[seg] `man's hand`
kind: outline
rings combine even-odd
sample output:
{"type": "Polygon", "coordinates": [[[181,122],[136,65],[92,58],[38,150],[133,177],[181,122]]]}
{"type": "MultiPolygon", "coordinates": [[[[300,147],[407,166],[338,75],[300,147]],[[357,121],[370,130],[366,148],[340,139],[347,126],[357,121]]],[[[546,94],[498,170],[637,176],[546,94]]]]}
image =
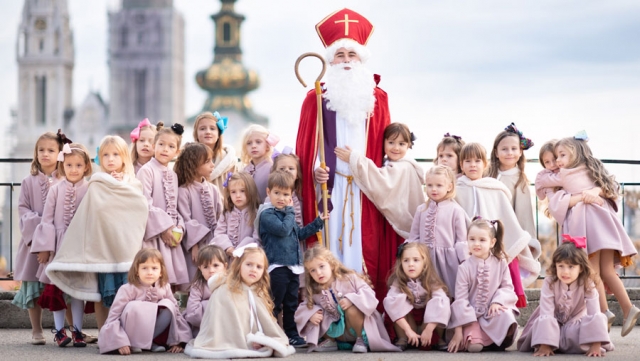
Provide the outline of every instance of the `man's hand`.
{"type": "Polygon", "coordinates": [[[325,169],[319,167],[315,169],[314,174],[314,179],[317,184],[322,184],[327,182],[329,178],[329,167],[325,167],[325,169]]]}
{"type": "Polygon", "coordinates": [[[344,148],[336,147],[334,151],[336,155],[341,161],[346,162],[348,163],[350,158],[351,153],[351,149],[348,145],[344,148]]]}

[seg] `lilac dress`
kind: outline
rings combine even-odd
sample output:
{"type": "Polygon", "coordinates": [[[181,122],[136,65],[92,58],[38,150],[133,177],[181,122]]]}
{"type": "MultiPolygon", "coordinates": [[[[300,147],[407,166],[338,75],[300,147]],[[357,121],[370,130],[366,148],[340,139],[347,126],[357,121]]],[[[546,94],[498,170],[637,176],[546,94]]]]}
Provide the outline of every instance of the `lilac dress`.
{"type": "Polygon", "coordinates": [[[182,244],[185,256],[189,280],[192,280],[197,270],[197,265],[192,261],[191,250],[197,243],[200,249],[210,243],[217,225],[217,221],[223,210],[221,197],[216,186],[209,182],[203,179],[203,182],[194,182],[188,185],[180,187],[178,191],[178,203],[177,208],[184,221],[185,227],[185,232],[182,244]]]}
{"type": "Polygon", "coordinates": [[[166,230],[177,226],[184,228],[184,222],[177,209],[177,203],[178,187],[177,176],[174,171],[159,163],[157,159],[153,158],[141,168],[136,176],[143,186],[143,193],[149,204],[149,214],[144,237],[143,248],[155,248],[161,252],[169,277],[170,284],[188,284],[189,280],[184,252],[181,245],[169,246],[163,242],[160,236],[166,230]]]}
{"type": "Polygon", "coordinates": [[[99,334],[98,343],[100,354],[115,351],[124,346],[136,347],[142,349],[151,349],[155,324],[159,306],[169,310],[173,316],[170,324],[167,342],[170,346],[188,342],[191,338],[191,329],[180,312],[169,283],[163,286],[136,286],[132,284],[126,284],[121,286],[109,311],[109,315],[99,334]]]}
{"type": "Polygon", "coordinates": [[[424,315],[423,324],[436,323],[443,328],[448,324],[451,313],[449,298],[443,289],[432,290],[431,298],[427,300],[427,293],[420,282],[410,280],[407,284],[413,295],[414,299],[413,303],[410,302],[407,296],[401,289],[397,279],[391,286],[383,302],[384,308],[386,313],[393,322],[397,322],[400,319],[411,313],[413,309],[425,309],[424,315]]]}
{"type": "MultiPolygon", "coordinates": [[[[325,335],[332,323],[338,321],[340,317],[337,309],[338,305],[334,300],[333,295],[337,299],[346,298],[365,315],[364,328],[371,351],[401,351],[391,343],[380,314],[376,309],[378,303],[373,289],[361,278],[355,274],[349,274],[340,279],[334,280],[329,289],[313,295],[313,306],[309,308],[306,300],[300,304],[295,314],[295,320],[300,335],[306,338],[307,343],[311,345],[309,352],[316,347],[321,337],[325,335]],[[317,326],[308,321],[319,310],[323,311],[323,321],[317,326]]],[[[349,332],[345,329],[345,335],[350,336],[349,332]]]]}
{"type": "Polygon", "coordinates": [[[603,351],[613,351],[614,348],[607,331],[607,318],[600,310],[598,293],[592,282],[590,290],[585,293],[584,286],[575,281],[568,286],[559,280],[553,282],[551,277],[546,277],[540,292],[540,304],[530,317],[517,343],[518,351],[529,352],[538,349],[540,345],[550,345],[554,351],[565,353],[586,353],[591,343],[600,342],[603,351]]]}
{"type": "Polygon", "coordinates": [[[470,221],[463,208],[452,200],[445,200],[438,203],[431,201],[418,207],[412,225],[410,235],[406,242],[419,242],[428,246],[432,263],[436,271],[447,287],[449,295],[453,296],[459,264],[465,261],[470,256],[467,241],[467,226],[470,221]]]}
{"type": "MultiPolygon", "coordinates": [[[[507,347],[512,344],[514,338],[506,339],[509,329],[517,325],[515,317],[519,312],[516,306],[517,297],[514,292],[507,262],[492,255],[485,260],[472,256],[460,265],[458,272],[456,284],[455,299],[451,306],[452,315],[449,325],[450,329],[461,326],[466,326],[475,322],[490,340],[485,346],[494,343],[499,346],[507,347]],[[496,316],[489,317],[488,312],[492,303],[500,304],[508,309],[501,312],[496,316]]],[[[472,334],[463,330],[465,340],[483,338],[479,335],[472,334]]]]}
{"type": "MultiPolygon", "coordinates": [[[[44,251],[52,252],[51,256],[47,264],[52,261],[56,253],[59,249],[62,243],[66,231],[74,215],[77,208],[87,191],[88,187],[88,182],[83,178],[74,185],[65,179],[50,188],[44,207],[41,223],[35,229],[31,246],[31,253],[38,253],[44,251]]],[[[40,264],[36,275],[41,282],[47,284],[52,284],[45,271],[46,265],[40,264]]]]}
{"type": "Polygon", "coordinates": [[[273,163],[272,159],[269,157],[256,165],[253,164],[253,161],[246,166],[243,171],[250,174],[253,178],[256,184],[258,191],[259,198],[258,198],[261,202],[265,199],[267,195],[266,190],[268,182],[268,178],[273,163]]]}
{"type": "Polygon", "coordinates": [[[211,296],[211,291],[206,282],[201,282],[203,283],[193,285],[190,290],[187,305],[183,314],[185,319],[191,327],[193,338],[197,337],[199,332],[204,313],[207,308],[208,302],[211,296]]]}
{"type": "Polygon", "coordinates": [[[218,246],[225,250],[231,247],[237,248],[238,247],[253,242],[254,224],[249,222],[249,217],[248,208],[241,210],[235,207],[231,212],[223,212],[218,221],[211,244],[217,245],[218,246]]]}

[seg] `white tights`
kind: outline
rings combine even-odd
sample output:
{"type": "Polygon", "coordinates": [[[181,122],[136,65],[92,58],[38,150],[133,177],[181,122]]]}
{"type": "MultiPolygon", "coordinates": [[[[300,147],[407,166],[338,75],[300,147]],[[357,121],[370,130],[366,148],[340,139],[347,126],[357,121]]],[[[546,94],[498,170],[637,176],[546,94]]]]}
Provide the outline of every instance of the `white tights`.
{"type": "MultiPolygon", "coordinates": [[[[81,331],[83,322],[84,310],[84,301],[73,298],[72,297],[69,306],[71,309],[73,324],[74,329],[81,331]]],[[[65,316],[66,310],[60,310],[56,311],[53,311],[54,322],[56,330],[60,330],[64,328],[65,316]]]]}

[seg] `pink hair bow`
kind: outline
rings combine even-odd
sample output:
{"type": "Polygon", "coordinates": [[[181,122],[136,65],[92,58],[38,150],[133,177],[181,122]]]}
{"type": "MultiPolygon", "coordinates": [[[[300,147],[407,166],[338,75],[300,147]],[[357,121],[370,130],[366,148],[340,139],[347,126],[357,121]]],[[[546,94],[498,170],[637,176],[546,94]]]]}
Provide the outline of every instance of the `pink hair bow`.
{"type": "Polygon", "coordinates": [[[277,135],[273,133],[269,133],[269,134],[266,139],[266,142],[272,147],[274,147],[279,143],[280,139],[277,135]]]}
{"type": "Polygon", "coordinates": [[[586,247],[586,237],[573,237],[567,234],[562,234],[563,239],[563,243],[568,242],[572,243],[577,247],[575,248],[580,248],[585,249],[586,247]]]}
{"type": "Polygon", "coordinates": [[[64,158],[65,154],[71,154],[73,149],[74,150],[83,151],[82,149],[78,148],[71,148],[68,143],[66,144],[64,144],[63,148],[59,153],[57,159],[58,162],[64,162],[64,158]]]}
{"type": "Polygon", "coordinates": [[[289,155],[293,153],[293,149],[290,147],[289,146],[285,146],[281,152],[276,149],[274,151],[272,155],[272,159],[275,160],[276,157],[282,154],[287,155],[289,155]]]}
{"type": "Polygon", "coordinates": [[[142,127],[147,126],[151,126],[151,124],[148,119],[149,118],[146,118],[140,122],[137,127],[132,130],[130,134],[130,138],[132,142],[136,142],[140,137],[140,132],[142,127]]]}

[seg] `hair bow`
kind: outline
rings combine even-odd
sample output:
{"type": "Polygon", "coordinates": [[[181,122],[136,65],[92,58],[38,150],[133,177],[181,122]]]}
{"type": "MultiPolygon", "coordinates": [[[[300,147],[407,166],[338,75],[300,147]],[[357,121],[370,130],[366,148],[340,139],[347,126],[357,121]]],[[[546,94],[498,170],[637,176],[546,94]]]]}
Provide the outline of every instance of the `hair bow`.
{"type": "Polygon", "coordinates": [[[401,244],[397,247],[396,259],[400,259],[402,255],[402,253],[405,247],[408,242],[405,242],[401,244]]]}
{"type": "Polygon", "coordinates": [[[567,234],[562,235],[563,239],[563,243],[569,242],[574,244],[576,248],[579,248],[586,249],[586,237],[573,237],[567,234]]]}
{"type": "Polygon", "coordinates": [[[65,134],[61,132],[61,129],[58,129],[57,134],[58,142],[63,145],[66,144],[71,144],[72,142],[72,140],[68,139],[65,134]]]}
{"type": "Polygon", "coordinates": [[[274,147],[279,143],[280,139],[277,135],[273,133],[269,133],[269,134],[266,139],[266,142],[272,147],[274,147]]]}
{"type": "Polygon", "coordinates": [[[216,111],[213,114],[215,118],[216,116],[217,121],[216,124],[219,130],[220,135],[222,135],[227,128],[228,118],[229,117],[223,117],[216,111]]]}
{"type": "Polygon", "coordinates": [[[225,181],[223,183],[223,187],[227,188],[228,187],[228,183],[233,174],[234,173],[230,171],[229,173],[228,171],[225,181]]]}
{"type": "Polygon", "coordinates": [[[259,247],[257,243],[253,242],[252,243],[246,244],[246,245],[235,249],[232,253],[233,256],[237,258],[240,258],[243,254],[246,248],[257,248],[259,247]]]}
{"type": "Polygon", "coordinates": [[[275,160],[276,157],[282,154],[287,155],[289,155],[293,153],[293,149],[290,147],[289,146],[285,146],[281,152],[276,149],[274,151],[272,155],[272,159],[275,160]]]}
{"type": "Polygon", "coordinates": [[[446,133],[445,135],[444,133],[444,137],[449,137],[453,138],[458,141],[462,140],[460,136],[454,135],[450,135],[450,133],[446,133]]]}
{"type": "Polygon", "coordinates": [[[100,155],[99,153],[100,147],[96,147],[96,155],[94,159],[94,163],[99,166],[100,164],[100,155]]]}
{"type": "Polygon", "coordinates": [[[411,146],[413,146],[415,141],[417,138],[413,132],[410,132],[410,136],[411,146]]]}
{"type": "Polygon", "coordinates": [[[65,144],[64,143],[63,148],[58,154],[57,161],[60,162],[64,162],[64,158],[65,154],[71,154],[73,149],[74,150],[82,151],[85,152],[82,149],[78,148],[72,148],[68,145],[70,144],[65,144]]]}
{"type": "Polygon", "coordinates": [[[184,128],[182,125],[178,123],[174,123],[170,128],[171,128],[173,132],[180,136],[184,133],[184,128]]]}
{"type": "Polygon", "coordinates": [[[495,226],[498,221],[499,220],[491,220],[485,219],[480,216],[476,216],[471,220],[474,221],[479,220],[484,221],[488,223],[492,226],[495,227],[495,226]]]}
{"type": "Polygon", "coordinates": [[[574,139],[579,140],[586,141],[590,140],[589,139],[585,130],[582,130],[580,131],[574,135],[574,139]]]}
{"type": "Polygon", "coordinates": [[[130,134],[130,138],[132,142],[136,142],[140,137],[141,128],[145,126],[151,126],[151,124],[148,119],[149,118],[146,118],[139,122],[138,126],[132,130],[130,134]]]}
{"type": "Polygon", "coordinates": [[[533,146],[534,144],[532,140],[523,136],[523,133],[517,129],[513,121],[510,125],[505,128],[505,131],[517,134],[520,140],[520,145],[522,150],[527,150],[533,146]]]}

